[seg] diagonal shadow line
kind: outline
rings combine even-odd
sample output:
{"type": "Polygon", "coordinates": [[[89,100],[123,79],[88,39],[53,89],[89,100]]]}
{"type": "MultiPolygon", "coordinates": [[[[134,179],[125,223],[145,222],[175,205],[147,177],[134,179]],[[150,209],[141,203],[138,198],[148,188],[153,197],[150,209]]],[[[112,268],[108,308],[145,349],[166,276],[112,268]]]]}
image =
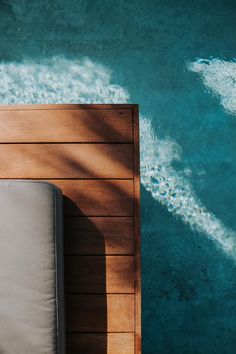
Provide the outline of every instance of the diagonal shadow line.
{"type": "MultiPolygon", "coordinates": [[[[72,305],[71,299],[71,295],[73,292],[73,287],[70,280],[76,276],[76,272],[70,273],[74,271],[69,266],[67,258],[65,262],[65,287],[66,309],[66,325],[68,336],[71,336],[70,332],[82,332],[86,331],[95,332],[97,331],[105,333],[107,332],[107,306],[106,283],[106,268],[105,245],[103,236],[90,220],[87,220],[88,225],[87,232],[92,233],[95,238],[100,250],[103,255],[100,257],[99,272],[99,279],[100,301],[98,309],[99,315],[92,311],[93,306],[89,306],[86,303],[86,297],[80,296],[76,297],[77,302],[76,307],[72,305]]],[[[107,354],[107,338],[105,335],[99,342],[98,352],[102,354],[107,354]]],[[[87,339],[83,345],[87,353],[92,348],[93,348],[96,342],[96,336],[91,336],[89,342],[87,339]]],[[[76,337],[73,341],[73,334],[71,339],[66,346],[69,353],[77,352],[77,348],[76,337]]],[[[85,269],[80,275],[85,284],[89,284],[87,280],[90,276],[91,267],[89,265],[88,269],[85,269]]],[[[78,209],[77,204],[73,207],[78,209]]],[[[68,236],[64,232],[64,237],[68,236]]],[[[81,341],[79,345],[81,348],[81,341]]],[[[73,203],[72,199],[70,202],[73,203]]]]}
{"type": "Polygon", "coordinates": [[[86,144],[89,150],[85,149],[83,143],[81,147],[87,155],[79,155],[77,159],[75,148],[79,150],[80,144],[67,144],[19,144],[15,145],[9,144],[2,144],[0,147],[4,154],[8,152],[11,154],[12,158],[26,165],[20,166],[16,168],[12,163],[3,156],[2,160],[3,176],[5,175],[5,171],[9,168],[23,176],[38,177],[40,172],[40,177],[62,178],[82,178],[86,179],[97,178],[133,178],[133,155],[132,148],[125,144],[120,144],[112,146],[108,144],[86,144]],[[93,158],[94,163],[88,160],[88,157],[93,158]],[[104,171],[102,166],[95,166],[101,163],[104,167],[104,171]],[[108,171],[109,165],[111,173],[108,171]],[[43,169],[47,170],[43,174],[43,169]],[[96,162],[96,154],[98,159],[96,162]],[[127,154],[126,159],[124,154],[127,154]],[[39,150],[36,149],[38,145],[39,150]],[[41,171],[37,165],[42,169],[41,171]]]}

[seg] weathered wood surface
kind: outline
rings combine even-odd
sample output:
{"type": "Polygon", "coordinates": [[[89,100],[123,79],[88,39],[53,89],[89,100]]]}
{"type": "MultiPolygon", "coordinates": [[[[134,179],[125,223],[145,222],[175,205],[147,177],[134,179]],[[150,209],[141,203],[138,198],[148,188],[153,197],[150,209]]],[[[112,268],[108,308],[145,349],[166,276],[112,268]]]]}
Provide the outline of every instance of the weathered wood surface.
{"type": "Polygon", "coordinates": [[[139,204],[139,157],[138,112],[136,105],[21,105],[19,106],[0,106],[0,178],[15,179],[43,179],[55,184],[62,189],[64,196],[64,228],[65,264],[67,343],[67,354],[81,353],[86,354],[141,354],[141,300],[139,204]]]}

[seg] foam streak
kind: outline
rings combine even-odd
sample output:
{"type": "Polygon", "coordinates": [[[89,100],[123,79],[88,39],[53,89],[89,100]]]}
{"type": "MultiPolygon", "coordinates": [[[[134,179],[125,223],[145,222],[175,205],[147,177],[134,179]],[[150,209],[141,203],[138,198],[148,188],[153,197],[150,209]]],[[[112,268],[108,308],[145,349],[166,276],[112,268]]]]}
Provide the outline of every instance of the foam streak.
{"type": "Polygon", "coordinates": [[[228,113],[232,114],[236,114],[236,61],[226,61],[216,58],[212,59],[199,59],[192,63],[188,64],[188,69],[199,74],[206,88],[210,92],[215,96],[219,98],[221,104],[228,113]]]}

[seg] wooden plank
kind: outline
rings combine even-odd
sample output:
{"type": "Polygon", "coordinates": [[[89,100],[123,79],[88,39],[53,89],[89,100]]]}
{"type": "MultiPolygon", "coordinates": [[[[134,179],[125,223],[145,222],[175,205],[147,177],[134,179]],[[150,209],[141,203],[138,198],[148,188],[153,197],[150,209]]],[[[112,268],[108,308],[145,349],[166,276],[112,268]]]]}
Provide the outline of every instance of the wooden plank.
{"type": "Polygon", "coordinates": [[[134,222],[132,217],[65,217],[64,222],[64,238],[65,254],[70,255],[97,255],[134,254],[134,222]]]}
{"type": "Polygon", "coordinates": [[[134,295],[127,294],[123,295],[112,294],[106,295],[79,295],[71,294],[67,296],[67,332],[134,332],[134,295]]]}
{"type": "Polygon", "coordinates": [[[110,333],[106,334],[84,333],[70,333],[67,337],[67,354],[102,354],[110,353],[113,354],[134,354],[134,333],[110,333]]]}
{"type": "Polygon", "coordinates": [[[30,105],[30,104],[8,105],[0,105],[0,110],[3,111],[10,111],[31,110],[102,110],[106,109],[113,110],[131,110],[138,105],[134,104],[105,104],[101,103],[99,104],[36,104],[30,105]]]}
{"type": "Polygon", "coordinates": [[[111,180],[113,181],[105,180],[76,180],[72,181],[52,180],[51,182],[55,184],[62,189],[64,196],[65,194],[64,203],[64,207],[65,215],[74,216],[80,215],[93,216],[129,216],[133,215],[133,182],[129,180],[111,180]]]}
{"type": "Polygon", "coordinates": [[[53,110],[33,110],[0,111],[0,142],[52,142],[132,142],[132,111],[127,109],[115,110],[110,109],[98,110],[94,109],[86,110],[73,110],[69,109],[53,110]]]}
{"type": "Polygon", "coordinates": [[[140,176],[140,162],[139,139],[139,117],[138,106],[134,106],[133,109],[134,138],[134,175],[134,210],[135,232],[135,294],[135,354],[141,354],[142,349],[141,348],[141,240],[140,233],[141,235],[140,224],[140,176]]]}
{"type": "Polygon", "coordinates": [[[109,293],[134,293],[134,256],[68,256],[65,259],[65,275],[66,291],[70,293],[102,293],[100,294],[109,293]]]}
{"type": "Polygon", "coordinates": [[[133,157],[132,144],[0,144],[0,178],[83,178],[133,178],[133,157]]]}

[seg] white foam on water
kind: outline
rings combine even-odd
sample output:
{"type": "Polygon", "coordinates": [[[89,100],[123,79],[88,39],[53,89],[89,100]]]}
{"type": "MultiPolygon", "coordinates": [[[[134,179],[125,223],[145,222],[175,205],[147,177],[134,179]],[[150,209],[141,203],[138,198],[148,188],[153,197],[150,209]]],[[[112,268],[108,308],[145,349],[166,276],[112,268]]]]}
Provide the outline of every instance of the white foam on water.
{"type": "Polygon", "coordinates": [[[127,102],[129,98],[128,92],[123,88],[118,85],[111,84],[111,71],[99,64],[95,63],[88,58],[80,60],[68,60],[56,57],[49,60],[45,60],[40,63],[29,62],[21,63],[0,63],[0,102],[4,104],[16,104],[23,103],[27,104],[54,103],[88,103],[96,102],[101,103],[105,102],[118,103],[127,102]]]}
{"type": "Polygon", "coordinates": [[[232,114],[236,114],[236,60],[229,61],[221,60],[217,58],[213,59],[199,59],[187,65],[188,69],[199,74],[204,84],[209,91],[219,98],[221,104],[228,113],[232,114]]]}
{"type": "MultiPolygon", "coordinates": [[[[0,101],[5,104],[36,103],[124,103],[129,102],[129,92],[120,86],[112,84],[112,72],[105,67],[87,58],[78,61],[59,58],[55,58],[39,63],[28,62],[22,63],[0,63],[0,101]]],[[[235,232],[225,227],[222,222],[205,208],[195,194],[187,177],[191,172],[177,172],[172,166],[173,160],[181,159],[181,149],[175,141],[169,138],[159,139],[152,129],[151,120],[141,115],[140,120],[141,142],[141,181],[146,190],[172,213],[180,218],[193,229],[203,233],[216,242],[225,252],[236,260],[236,237],[235,232]]]]}
{"type": "Polygon", "coordinates": [[[181,218],[183,222],[190,225],[192,229],[204,234],[214,241],[228,255],[232,257],[236,260],[236,233],[223,225],[223,223],[215,217],[213,213],[209,212],[196,195],[189,181],[186,177],[185,171],[181,172],[177,172],[171,165],[172,161],[181,159],[181,149],[174,141],[168,138],[161,140],[154,134],[150,120],[142,117],[141,122],[141,177],[142,183],[147,190],[151,192],[152,196],[162,204],[166,206],[168,211],[181,218]]]}

